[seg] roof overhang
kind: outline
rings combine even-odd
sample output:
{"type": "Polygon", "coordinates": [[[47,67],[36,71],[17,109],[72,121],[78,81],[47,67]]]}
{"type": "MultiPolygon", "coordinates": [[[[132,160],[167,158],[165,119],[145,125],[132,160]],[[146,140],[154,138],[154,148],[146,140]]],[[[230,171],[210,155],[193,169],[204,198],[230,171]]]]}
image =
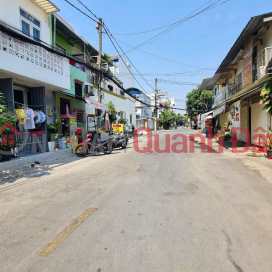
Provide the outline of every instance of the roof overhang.
{"type": "Polygon", "coordinates": [[[272,12],[268,13],[257,16],[251,18],[246,26],[241,33],[236,41],[219,67],[215,74],[219,74],[230,70],[229,66],[231,63],[236,57],[245,44],[251,36],[254,36],[254,34],[261,26],[264,23],[272,16],[272,12]]]}
{"type": "Polygon", "coordinates": [[[56,12],[61,10],[53,3],[49,0],[31,0],[43,10],[47,13],[56,12]]]}
{"type": "Polygon", "coordinates": [[[69,40],[68,42],[73,45],[74,44],[80,44],[83,48],[85,43],[85,48],[89,53],[92,56],[98,56],[98,51],[92,46],[82,37],[77,34],[71,26],[56,13],[53,13],[53,16],[57,19],[56,21],[56,25],[57,29],[63,33],[67,36],[69,40]]]}

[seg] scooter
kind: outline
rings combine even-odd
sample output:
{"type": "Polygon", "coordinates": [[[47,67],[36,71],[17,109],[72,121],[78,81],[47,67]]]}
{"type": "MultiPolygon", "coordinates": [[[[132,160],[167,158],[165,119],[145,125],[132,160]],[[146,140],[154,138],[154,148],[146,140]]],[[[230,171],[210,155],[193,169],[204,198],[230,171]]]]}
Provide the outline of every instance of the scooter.
{"type": "Polygon", "coordinates": [[[128,134],[121,135],[119,134],[114,134],[110,136],[110,141],[112,142],[112,146],[114,149],[119,148],[125,149],[127,146],[128,140],[129,142],[129,138],[128,134]]]}
{"type": "Polygon", "coordinates": [[[76,147],[75,152],[76,155],[80,157],[86,156],[86,155],[90,153],[90,154],[99,155],[100,152],[103,152],[104,154],[108,154],[112,153],[112,148],[113,144],[110,140],[102,141],[100,139],[96,139],[94,138],[92,133],[88,132],[87,135],[86,139],[80,144],[76,147]]]}

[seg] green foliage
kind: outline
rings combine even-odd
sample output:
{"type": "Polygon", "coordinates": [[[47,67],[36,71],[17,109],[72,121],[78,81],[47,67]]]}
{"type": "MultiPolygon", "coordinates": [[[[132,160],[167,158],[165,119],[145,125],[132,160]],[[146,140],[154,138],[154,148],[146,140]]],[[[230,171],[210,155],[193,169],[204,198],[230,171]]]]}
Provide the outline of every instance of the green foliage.
{"type": "Polygon", "coordinates": [[[4,97],[2,93],[0,93],[0,114],[7,112],[7,107],[4,101],[4,97]]]}
{"type": "MultiPolygon", "coordinates": [[[[5,103],[3,94],[1,92],[0,95],[0,127],[1,127],[7,122],[9,122],[11,125],[15,127],[16,125],[16,119],[13,113],[8,111],[8,109],[5,103]]],[[[16,147],[16,143],[17,144],[20,142],[18,141],[14,141],[14,145],[6,144],[8,145],[0,145],[0,149],[5,151],[9,151],[16,147]]],[[[11,130],[8,128],[6,128],[0,135],[9,133],[11,130]]]]}
{"type": "Polygon", "coordinates": [[[111,113],[108,113],[110,124],[111,124],[115,121],[117,120],[116,116],[114,112],[109,112],[111,113]]]}
{"type": "Polygon", "coordinates": [[[231,134],[228,132],[229,133],[225,133],[224,138],[225,141],[227,141],[231,138],[231,134]]]}
{"type": "Polygon", "coordinates": [[[184,123],[184,118],[179,112],[176,116],[176,120],[177,124],[184,123]]]}
{"type": "Polygon", "coordinates": [[[169,129],[174,121],[176,120],[176,116],[173,112],[167,111],[163,112],[162,112],[159,117],[159,120],[162,125],[164,129],[169,129]]]}
{"type": "Polygon", "coordinates": [[[225,129],[229,129],[229,128],[232,124],[233,123],[229,120],[223,124],[223,126],[225,129]]]}
{"type": "Polygon", "coordinates": [[[261,96],[260,105],[263,105],[262,110],[265,110],[271,114],[272,114],[272,77],[270,77],[268,81],[265,83],[260,95],[261,96]]]}
{"type": "Polygon", "coordinates": [[[211,90],[205,90],[193,89],[192,91],[187,94],[186,99],[187,97],[186,105],[188,116],[191,120],[195,118],[195,116],[204,111],[212,108],[213,91],[211,90]]]}
{"type": "Polygon", "coordinates": [[[56,134],[58,131],[58,123],[54,124],[48,124],[47,127],[47,131],[48,141],[52,142],[50,141],[52,141],[51,136],[52,134],[56,134]]]}
{"type": "Polygon", "coordinates": [[[124,132],[124,133],[128,133],[131,132],[131,125],[130,127],[128,119],[124,118],[123,119],[119,119],[118,122],[118,124],[123,124],[124,132]]]}
{"type": "Polygon", "coordinates": [[[107,62],[110,66],[113,66],[113,60],[112,62],[111,58],[108,54],[104,53],[102,56],[102,59],[107,62]]]}
{"type": "Polygon", "coordinates": [[[109,101],[107,104],[109,111],[116,111],[115,108],[114,103],[113,105],[112,101],[109,101]]]}
{"type": "Polygon", "coordinates": [[[268,150],[272,150],[272,145],[271,141],[272,139],[272,132],[269,128],[268,133],[268,134],[266,146],[268,150]]]}

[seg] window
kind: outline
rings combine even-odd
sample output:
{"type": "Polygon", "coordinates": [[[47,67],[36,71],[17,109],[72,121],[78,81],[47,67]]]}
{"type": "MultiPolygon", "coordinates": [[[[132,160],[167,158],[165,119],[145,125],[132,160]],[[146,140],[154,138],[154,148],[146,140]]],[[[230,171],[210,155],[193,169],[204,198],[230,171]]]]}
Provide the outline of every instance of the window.
{"type": "Polygon", "coordinates": [[[23,33],[24,33],[29,36],[30,36],[30,25],[27,23],[23,21],[22,22],[22,29],[23,33]]]}
{"type": "Polygon", "coordinates": [[[121,119],[125,118],[122,116],[124,115],[123,112],[120,112],[120,119],[121,119]]]}
{"type": "Polygon", "coordinates": [[[21,22],[22,32],[29,36],[32,36],[34,40],[39,41],[40,41],[41,38],[40,31],[41,24],[39,20],[38,20],[27,12],[20,8],[20,18],[21,22]]]}
{"type": "Polygon", "coordinates": [[[76,97],[82,97],[82,85],[78,84],[80,83],[75,83],[75,93],[76,97]]]}
{"type": "Polygon", "coordinates": [[[77,122],[81,122],[81,124],[84,120],[83,121],[83,116],[84,112],[78,111],[77,114],[77,122]]]}
{"type": "Polygon", "coordinates": [[[40,31],[37,29],[33,27],[33,38],[38,41],[40,40],[40,31]]]}
{"type": "Polygon", "coordinates": [[[132,124],[132,115],[130,115],[130,124],[132,124]]]}

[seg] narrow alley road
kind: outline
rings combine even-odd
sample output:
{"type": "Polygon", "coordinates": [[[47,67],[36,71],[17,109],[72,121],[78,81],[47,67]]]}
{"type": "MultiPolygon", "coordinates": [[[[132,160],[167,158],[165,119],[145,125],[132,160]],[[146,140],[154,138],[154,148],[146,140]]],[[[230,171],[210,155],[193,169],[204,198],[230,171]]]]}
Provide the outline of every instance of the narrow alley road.
{"type": "MultiPolygon", "coordinates": [[[[238,156],[230,157],[214,152],[210,154],[201,154],[200,146],[196,145],[194,154],[184,153],[145,154],[137,153],[131,144],[127,150],[117,150],[111,155],[95,157],[91,156],[61,165],[45,175],[22,182],[16,181],[10,184],[0,187],[0,224],[1,228],[0,243],[1,250],[0,259],[1,271],[11,272],[20,271],[45,271],[142,272],[153,272],[232,271],[261,272],[272,271],[272,184],[263,178],[258,171],[249,169],[238,156]]],[[[176,133],[182,133],[188,136],[193,131],[184,128],[167,132],[172,136],[176,133]]],[[[160,137],[160,148],[163,149],[166,132],[161,132],[160,137]]],[[[146,140],[142,140],[139,145],[146,146],[146,140]]]]}

